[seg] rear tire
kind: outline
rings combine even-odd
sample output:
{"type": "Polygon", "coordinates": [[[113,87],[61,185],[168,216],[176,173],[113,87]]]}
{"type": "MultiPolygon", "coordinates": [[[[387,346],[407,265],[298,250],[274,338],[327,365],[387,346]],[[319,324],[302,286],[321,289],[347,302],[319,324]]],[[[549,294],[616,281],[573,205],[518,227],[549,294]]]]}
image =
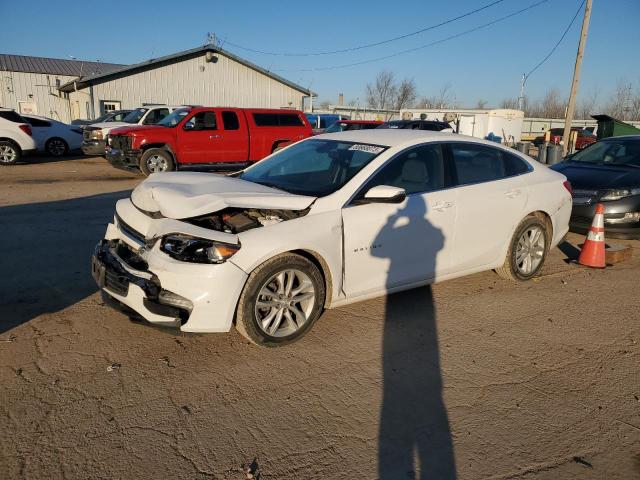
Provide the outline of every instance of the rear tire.
{"type": "Polygon", "coordinates": [[[9,165],[14,164],[20,160],[22,153],[20,149],[17,145],[10,141],[2,140],[4,141],[0,141],[0,165],[9,165]]]}
{"type": "Polygon", "coordinates": [[[529,215],[517,227],[510,243],[509,248],[503,265],[494,271],[502,278],[514,281],[525,281],[530,279],[537,275],[542,267],[549,249],[550,241],[550,234],[544,221],[533,215],[529,215]]]}
{"type": "Polygon", "coordinates": [[[159,148],[151,148],[144,152],[140,160],[140,164],[139,164],[141,172],[146,176],[148,176],[153,173],[167,172],[175,170],[175,164],[172,155],[167,150],[159,148]]]}
{"type": "Polygon", "coordinates": [[[60,157],[66,154],[69,149],[68,145],[64,139],[57,137],[48,139],[45,145],[45,151],[50,155],[54,157],[60,157]]]}
{"type": "Polygon", "coordinates": [[[238,302],[236,313],[236,328],[239,333],[256,345],[271,347],[281,346],[297,340],[307,333],[322,313],[326,294],[324,279],[318,267],[306,258],[292,253],[285,253],[268,260],[254,270],[249,276],[238,302]]]}

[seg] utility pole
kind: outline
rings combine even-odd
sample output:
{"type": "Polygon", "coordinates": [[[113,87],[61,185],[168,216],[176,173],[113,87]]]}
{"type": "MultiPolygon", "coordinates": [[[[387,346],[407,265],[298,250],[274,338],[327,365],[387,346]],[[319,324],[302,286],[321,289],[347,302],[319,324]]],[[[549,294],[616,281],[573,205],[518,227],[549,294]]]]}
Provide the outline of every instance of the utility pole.
{"type": "Polygon", "coordinates": [[[566,114],[563,138],[563,156],[567,155],[571,134],[572,121],[574,117],[576,99],[584,50],[586,42],[589,24],[592,5],[592,0],[586,0],[584,16],[579,44],[576,59],[570,95],[566,114]]]}
{"type": "Polygon", "coordinates": [[[521,82],[520,95],[518,99],[518,110],[523,110],[524,106],[524,89],[527,78],[526,74],[523,74],[522,77],[521,82]]]}

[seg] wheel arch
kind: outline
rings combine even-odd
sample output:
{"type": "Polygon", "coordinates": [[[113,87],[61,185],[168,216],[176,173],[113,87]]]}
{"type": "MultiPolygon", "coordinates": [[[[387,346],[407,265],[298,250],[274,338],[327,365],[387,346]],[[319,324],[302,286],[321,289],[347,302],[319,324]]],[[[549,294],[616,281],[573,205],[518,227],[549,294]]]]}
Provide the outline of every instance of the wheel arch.
{"type": "Polygon", "coordinates": [[[553,235],[554,229],[553,222],[550,215],[546,212],[542,210],[537,210],[532,212],[525,216],[525,218],[528,216],[534,216],[538,218],[545,223],[548,233],[548,244],[547,249],[549,249],[551,244],[553,240],[553,235]]]}
{"type": "Polygon", "coordinates": [[[290,252],[294,253],[306,258],[317,266],[322,273],[325,284],[325,301],[324,305],[326,309],[331,303],[333,295],[333,278],[328,264],[324,258],[318,253],[312,250],[302,249],[297,249],[290,252]]]}
{"type": "Polygon", "coordinates": [[[11,138],[5,137],[0,137],[0,141],[5,141],[10,143],[16,147],[22,155],[22,153],[23,151],[21,147],[18,142],[17,142],[11,138]]]}

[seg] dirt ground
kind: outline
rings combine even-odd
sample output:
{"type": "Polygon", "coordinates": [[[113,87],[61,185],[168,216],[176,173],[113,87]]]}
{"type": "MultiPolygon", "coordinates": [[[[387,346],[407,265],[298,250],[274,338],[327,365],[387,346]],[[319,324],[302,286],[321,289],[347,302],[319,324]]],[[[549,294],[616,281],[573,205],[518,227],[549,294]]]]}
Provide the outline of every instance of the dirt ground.
{"type": "Polygon", "coordinates": [[[0,168],[0,432],[0,479],[144,479],[149,478],[214,479],[448,479],[640,479],[640,242],[615,241],[635,245],[634,259],[604,270],[588,270],[567,262],[582,237],[571,235],[568,244],[552,252],[540,277],[528,283],[512,284],[489,272],[326,312],[308,336],[296,344],[278,349],[262,349],[249,344],[237,334],[185,335],[130,322],[125,316],[104,306],[89,274],[89,256],[112,215],[114,202],[142,179],[111,168],[103,159],[73,159],[0,168]]]}

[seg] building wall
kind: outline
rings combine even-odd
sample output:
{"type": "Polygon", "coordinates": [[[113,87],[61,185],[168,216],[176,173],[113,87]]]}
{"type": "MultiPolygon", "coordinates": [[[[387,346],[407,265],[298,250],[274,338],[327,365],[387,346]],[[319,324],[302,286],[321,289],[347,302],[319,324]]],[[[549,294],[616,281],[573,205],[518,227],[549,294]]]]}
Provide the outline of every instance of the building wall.
{"type": "Polygon", "coordinates": [[[81,116],[86,109],[83,104],[88,101],[91,87],[93,91],[93,107],[96,117],[101,113],[101,101],[119,101],[122,108],[134,108],[146,103],[157,103],[171,105],[193,104],[209,106],[221,106],[278,108],[285,107],[301,109],[304,94],[280,82],[217,53],[218,62],[207,62],[204,54],[198,57],[150,70],[107,81],[70,94],[73,112],[78,109],[73,103],[78,102],[81,116]]]}
{"type": "Polygon", "coordinates": [[[59,92],[56,88],[57,84],[56,79],[61,86],[76,77],[71,76],[47,74],[0,71],[0,106],[14,109],[20,113],[20,102],[34,102],[37,114],[65,122],[69,122],[71,118],[69,104],[65,94],[59,92]]]}

